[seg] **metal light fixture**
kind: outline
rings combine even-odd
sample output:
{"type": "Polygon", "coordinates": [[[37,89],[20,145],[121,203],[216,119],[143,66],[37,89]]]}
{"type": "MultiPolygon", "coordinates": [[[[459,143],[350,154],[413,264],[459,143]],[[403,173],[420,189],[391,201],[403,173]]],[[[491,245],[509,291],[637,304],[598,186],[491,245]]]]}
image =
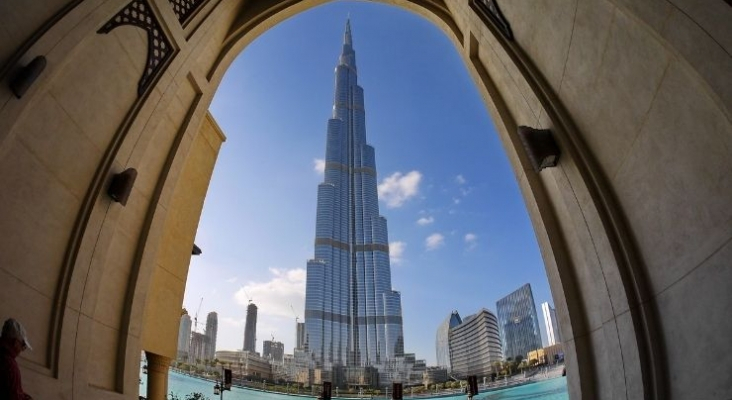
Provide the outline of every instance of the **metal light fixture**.
{"type": "Polygon", "coordinates": [[[202,254],[202,250],[194,243],[192,249],[192,255],[198,255],[202,254]]]}
{"type": "Polygon", "coordinates": [[[534,170],[536,172],[548,167],[553,167],[557,165],[560,154],[560,151],[549,129],[537,129],[525,126],[518,126],[518,134],[534,170]]]}
{"type": "Polygon", "coordinates": [[[217,381],[214,387],[214,395],[219,395],[221,392],[221,387],[220,387],[218,382],[217,381]]]}
{"type": "Polygon", "coordinates": [[[107,192],[110,197],[115,201],[120,203],[121,205],[125,206],[130,194],[137,176],[137,171],[133,168],[128,168],[128,169],[114,176],[107,192]]]}
{"type": "Polygon", "coordinates": [[[9,82],[9,86],[11,90],[17,98],[21,98],[40,75],[45,68],[47,64],[46,58],[43,56],[37,56],[27,65],[19,69],[9,82]]]}

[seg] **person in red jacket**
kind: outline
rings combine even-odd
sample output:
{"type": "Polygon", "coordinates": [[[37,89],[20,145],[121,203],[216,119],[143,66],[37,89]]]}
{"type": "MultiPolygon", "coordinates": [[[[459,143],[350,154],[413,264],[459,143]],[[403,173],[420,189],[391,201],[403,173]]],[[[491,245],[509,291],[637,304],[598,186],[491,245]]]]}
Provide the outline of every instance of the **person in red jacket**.
{"type": "Polygon", "coordinates": [[[27,339],[25,330],[21,324],[13,318],[8,318],[3,325],[0,337],[0,399],[5,400],[32,400],[32,397],[24,392],[22,387],[20,371],[15,358],[23,351],[27,349],[32,349],[27,339]]]}

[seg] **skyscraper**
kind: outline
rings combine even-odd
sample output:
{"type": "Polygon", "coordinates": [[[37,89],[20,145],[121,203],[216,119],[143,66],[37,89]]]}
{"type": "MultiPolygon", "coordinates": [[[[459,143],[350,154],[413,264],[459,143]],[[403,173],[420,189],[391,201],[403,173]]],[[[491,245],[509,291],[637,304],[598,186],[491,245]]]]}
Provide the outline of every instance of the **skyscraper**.
{"type": "Polygon", "coordinates": [[[464,318],[460,324],[450,328],[449,338],[450,358],[451,371],[455,376],[464,377],[471,375],[486,376],[491,373],[492,363],[502,359],[502,352],[497,317],[490,311],[484,308],[477,313],[464,318]]]}
{"type": "Polygon", "coordinates": [[[357,69],[349,20],[345,28],[342,52],[335,70],[335,89],[332,118],[328,120],[324,180],[318,187],[314,258],[307,262],[305,325],[308,349],[319,366],[326,369],[336,366],[366,367],[378,365],[403,354],[404,350],[400,292],[392,291],[386,218],[379,215],[375,153],[374,148],[366,143],[364,99],[363,89],[357,84],[357,69]]]}
{"type": "Polygon", "coordinates": [[[188,361],[190,349],[191,331],[192,324],[191,319],[185,307],[182,311],[179,328],[177,351],[177,359],[180,361],[188,361]]]}
{"type": "Polygon", "coordinates": [[[556,312],[554,308],[550,306],[548,302],[542,303],[542,308],[545,325],[547,336],[548,345],[551,346],[562,342],[561,337],[558,325],[556,316],[556,312]]]}
{"type": "Polygon", "coordinates": [[[243,348],[244,351],[256,352],[256,334],[257,316],[257,312],[258,308],[255,304],[250,302],[247,308],[247,313],[246,317],[245,326],[243,348]]]}
{"type": "Polygon", "coordinates": [[[304,322],[296,322],[296,349],[304,349],[306,340],[305,337],[305,326],[304,322]]]}
{"type": "Polygon", "coordinates": [[[503,346],[503,357],[515,359],[518,355],[526,359],[528,352],[542,347],[539,324],[532,292],[530,285],[526,284],[497,302],[497,310],[499,327],[503,346]]]}
{"type": "Polygon", "coordinates": [[[217,312],[210,312],[207,316],[207,320],[205,330],[206,343],[205,358],[211,360],[215,358],[216,345],[217,337],[217,325],[218,327],[217,312]]]}
{"type": "Polygon", "coordinates": [[[436,358],[437,366],[446,368],[449,373],[452,368],[450,361],[450,350],[449,339],[450,329],[461,324],[462,320],[457,310],[454,310],[438,328],[436,336],[436,358]]]}

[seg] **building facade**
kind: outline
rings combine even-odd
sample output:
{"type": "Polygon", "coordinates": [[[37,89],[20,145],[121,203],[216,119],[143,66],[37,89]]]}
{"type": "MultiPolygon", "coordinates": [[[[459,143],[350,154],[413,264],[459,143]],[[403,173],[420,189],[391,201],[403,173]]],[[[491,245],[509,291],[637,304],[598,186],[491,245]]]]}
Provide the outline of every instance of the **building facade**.
{"type": "Polygon", "coordinates": [[[216,312],[210,312],[207,316],[205,331],[206,343],[205,358],[211,360],[215,358],[217,335],[218,320],[216,312]]]}
{"type": "Polygon", "coordinates": [[[256,352],[256,335],[257,315],[258,309],[255,304],[250,302],[247,308],[247,312],[245,324],[244,336],[244,340],[242,350],[254,353],[256,352]]]}
{"type": "Polygon", "coordinates": [[[459,378],[464,378],[470,375],[488,376],[491,372],[493,362],[502,360],[502,349],[497,317],[492,312],[486,309],[481,309],[480,311],[467,317],[458,325],[451,328],[449,332],[450,356],[450,363],[452,367],[452,375],[459,378]]]}
{"type": "Polygon", "coordinates": [[[296,345],[295,349],[304,349],[305,347],[306,340],[305,329],[305,323],[303,322],[296,322],[296,345]]]}
{"type": "Polygon", "coordinates": [[[557,321],[556,312],[554,308],[550,306],[548,302],[545,302],[541,305],[547,337],[548,347],[562,342],[560,333],[557,321]]]}
{"type": "Polygon", "coordinates": [[[436,334],[436,362],[438,367],[445,368],[449,372],[451,371],[450,354],[450,346],[449,339],[450,329],[457,326],[463,322],[458,312],[454,310],[439,327],[436,334]]]}
{"type": "Polygon", "coordinates": [[[177,350],[177,361],[188,361],[189,357],[192,322],[190,317],[185,309],[184,308],[180,320],[177,350]]]}
{"type": "Polygon", "coordinates": [[[542,348],[541,334],[532,291],[529,284],[526,284],[497,302],[497,310],[501,341],[503,345],[503,356],[507,359],[519,356],[526,358],[529,351],[542,348]]]}
{"type": "Polygon", "coordinates": [[[386,218],[379,215],[375,151],[366,141],[364,99],[364,92],[357,82],[356,60],[349,21],[346,25],[342,50],[335,72],[335,91],[332,118],[328,121],[324,182],[318,186],[314,258],[307,262],[305,313],[305,328],[308,350],[319,368],[329,372],[338,366],[365,368],[384,363],[404,354],[404,349],[400,292],[392,291],[386,218]]]}
{"type": "Polygon", "coordinates": [[[281,342],[267,340],[263,342],[263,348],[262,357],[276,363],[282,363],[284,355],[284,344],[281,342]]]}
{"type": "Polygon", "coordinates": [[[235,351],[216,351],[215,358],[225,365],[229,366],[236,380],[260,380],[264,379],[269,380],[273,379],[272,367],[268,360],[262,357],[257,353],[246,351],[235,351]]]}
{"type": "Polygon", "coordinates": [[[202,362],[207,359],[206,356],[206,347],[207,339],[205,335],[201,333],[197,332],[191,332],[190,350],[189,357],[189,362],[197,364],[202,362]]]}

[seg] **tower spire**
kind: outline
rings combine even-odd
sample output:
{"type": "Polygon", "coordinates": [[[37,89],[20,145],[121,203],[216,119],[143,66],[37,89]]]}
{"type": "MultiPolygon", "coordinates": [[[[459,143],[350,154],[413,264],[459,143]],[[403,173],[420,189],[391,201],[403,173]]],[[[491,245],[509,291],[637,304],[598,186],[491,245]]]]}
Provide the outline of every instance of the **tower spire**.
{"type": "Polygon", "coordinates": [[[347,65],[355,70],[356,68],[355,52],[352,45],[352,38],[350,22],[350,14],[347,19],[345,28],[344,37],[344,41],[341,55],[339,60],[339,64],[343,65],[347,65]]]}
{"type": "Polygon", "coordinates": [[[352,46],[352,39],[350,21],[350,14],[349,12],[347,19],[345,28],[344,39],[344,45],[352,46]]]}

